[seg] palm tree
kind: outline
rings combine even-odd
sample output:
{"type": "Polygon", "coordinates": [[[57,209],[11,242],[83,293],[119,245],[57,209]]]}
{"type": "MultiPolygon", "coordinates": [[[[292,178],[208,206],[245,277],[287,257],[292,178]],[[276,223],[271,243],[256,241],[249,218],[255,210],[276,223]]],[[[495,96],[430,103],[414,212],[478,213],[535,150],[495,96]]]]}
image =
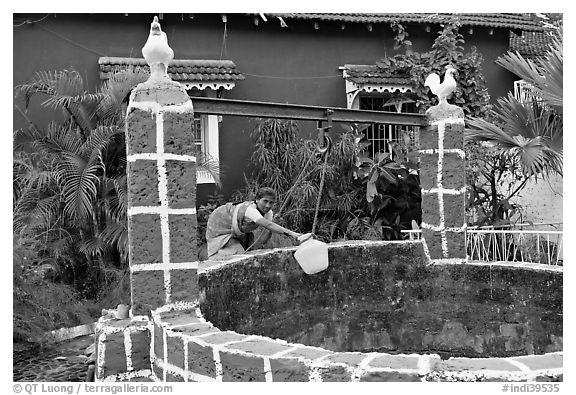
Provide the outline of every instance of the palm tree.
{"type": "Polygon", "coordinates": [[[14,232],[21,236],[41,237],[45,248],[42,254],[50,256],[60,266],[65,277],[69,277],[77,288],[83,288],[82,279],[87,270],[95,274],[112,268],[123,269],[127,263],[125,150],[124,145],[124,123],[125,99],[132,88],[149,77],[145,74],[129,71],[119,72],[101,86],[97,93],[90,93],[85,89],[82,77],[73,69],[57,72],[40,72],[29,82],[16,87],[16,94],[23,96],[26,109],[34,96],[43,97],[42,106],[61,111],[65,115],[61,121],[51,121],[45,131],[41,130],[27,118],[26,112],[17,107],[29,122],[28,128],[15,131],[14,192],[14,232]]]}
{"type": "Polygon", "coordinates": [[[468,130],[467,137],[476,141],[490,142],[511,160],[518,163],[527,177],[547,176],[551,173],[562,174],[563,136],[563,57],[562,30],[561,26],[551,40],[550,48],[544,57],[534,60],[526,59],[519,54],[509,52],[497,60],[498,64],[520,77],[530,86],[530,100],[521,102],[510,92],[507,97],[498,99],[497,105],[491,112],[491,121],[471,117],[467,119],[468,130]]]}
{"type": "MultiPolygon", "coordinates": [[[[148,79],[149,75],[146,71],[123,70],[115,73],[94,93],[88,92],[79,73],[71,69],[58,72],[40,72],[29,82],[16,87],[16,95],[22,95],[27,109],[32,96],[44,97],[43,106],[64,112],[63,121],[52,121],[44,131],[27,118],[26,112],[17,107],[28,122],[28,128],[16,131],[15,138],[13,202],[14,229],[15,235],[41,237],[47,254],[64,267],[64,271],[72,271],[75,284],[80,289],[87,285],[81,283],[83,276],[76,273],[80,269],[100,276],[115,270],[125,270],[128,258],[126,157],[124,130],[125,115],[128,95],[136,85],[148,79]]],[[[199,155],[198,166],[209,171],[218,183],[218,174],[213,171],[220,166],[215,161],[199,155]]]]}

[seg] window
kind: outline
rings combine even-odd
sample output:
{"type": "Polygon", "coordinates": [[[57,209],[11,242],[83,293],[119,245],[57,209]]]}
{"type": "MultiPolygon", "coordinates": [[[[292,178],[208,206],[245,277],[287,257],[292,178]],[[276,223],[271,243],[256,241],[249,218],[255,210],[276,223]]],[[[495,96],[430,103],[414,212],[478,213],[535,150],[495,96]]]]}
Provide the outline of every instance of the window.
{"type": "MultiPolygon", "coordinates": [[[[371,157],[375,157],[378,152],[392,152],[390,143],[396,143],[413,147],[417,145],[417,127],[383,124],[374,124],[366,129],[365,134],[367,139],[371,144],[369,147],[371,157]]],[[[359,108],[363,110],[385,111],[389,112],[416,113],[415,102],[409,99],[391,100],[390,95],[383,95],[359,96],[359,108]]]]}
{"type": "MultiPolygon", "coordinates": [[[[381,68],[376,65],[361,65],[347,64],[341,67],[345,81],[345,90],[348,108],[365,110],[410,113],[417,113],[415,102],[415,96],[412,85],[412,81],[406,76],[390,75],[387,70],[381,68]]],[[[370,126],[365,132],[366,137],[371,144],[368,148],[370,150],[369,154],[373,159],[378,152],[392,152],[390,143],[397,143],[415,148],[418,143],[418,127],[386,124],[376,124],[370,126]]]]}
{"type": "MultiPolygon", "coordinates": [[[[219,160],[219,146],[218,142],[219,128],[219,117],[215,115],[203,115],[195,114],[194,119],[193,142],[195,146],[193,151],[202,153],[201,158],[198,162],[200,165],[197,171],[197,183],[200,184],[214,183],[215,181],[210,171],[207,170],[208,165],[203,166],[201,162],[211,161],[210,167],[213,172],[219,160]]],[[[216,92],[210,89],[200,90],[192,88],[188,92],[191,97],[216,97],[216,92]]]]}

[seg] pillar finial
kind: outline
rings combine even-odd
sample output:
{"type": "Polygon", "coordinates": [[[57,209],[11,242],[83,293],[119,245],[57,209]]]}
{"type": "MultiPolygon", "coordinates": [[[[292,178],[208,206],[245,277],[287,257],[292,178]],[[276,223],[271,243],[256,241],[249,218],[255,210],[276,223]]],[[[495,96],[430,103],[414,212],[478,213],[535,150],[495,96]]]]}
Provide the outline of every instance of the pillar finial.
{"type": "Polygon", "coordinates": [[[174,56],[173,50],[169,47],[166,33],[162,31],[157,15],[155,16],[150,26],[150,32],[147,41],[142,49],[142,53],[147,63],[150,67],[151,75],[149,80],[168,79],[167,69],[174,56]]]}

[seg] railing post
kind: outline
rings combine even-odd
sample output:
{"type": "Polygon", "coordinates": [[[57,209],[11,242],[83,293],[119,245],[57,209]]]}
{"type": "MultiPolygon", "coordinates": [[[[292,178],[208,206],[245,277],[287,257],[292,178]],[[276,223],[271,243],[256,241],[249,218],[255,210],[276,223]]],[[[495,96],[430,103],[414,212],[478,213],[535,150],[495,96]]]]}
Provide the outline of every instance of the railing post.
{"type": "Polygon", "coordinates": [[[422,235],[424,247],[427,255],[432,263],[443,261],[458,263],[466,261],[465,232],[466,228],[465,211],[465,164],[464,141],[464,114],[462,108],[444,102],[432,107],[426,111],[428,126],[420,131],[420,178],[422,197],[422,235]]]}

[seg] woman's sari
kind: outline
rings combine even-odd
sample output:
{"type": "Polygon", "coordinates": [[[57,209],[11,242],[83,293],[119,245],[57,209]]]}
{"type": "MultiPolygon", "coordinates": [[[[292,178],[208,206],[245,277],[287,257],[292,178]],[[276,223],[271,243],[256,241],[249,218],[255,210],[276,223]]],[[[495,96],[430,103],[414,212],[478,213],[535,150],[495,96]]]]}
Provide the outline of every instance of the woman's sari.
{"type": "Polygon", "coordinates": [[[249,205],[254,203],[251,201],[238,204],[228,203],[215,209],[209,217],[207,224],[206,236],[208,252],[208,258],[213,259],[224,258],[232,255],[244,253],[253,239],[251,232],[257,229],[259,225],[253,222],[243,221],[246,210],[249,205]]]}

